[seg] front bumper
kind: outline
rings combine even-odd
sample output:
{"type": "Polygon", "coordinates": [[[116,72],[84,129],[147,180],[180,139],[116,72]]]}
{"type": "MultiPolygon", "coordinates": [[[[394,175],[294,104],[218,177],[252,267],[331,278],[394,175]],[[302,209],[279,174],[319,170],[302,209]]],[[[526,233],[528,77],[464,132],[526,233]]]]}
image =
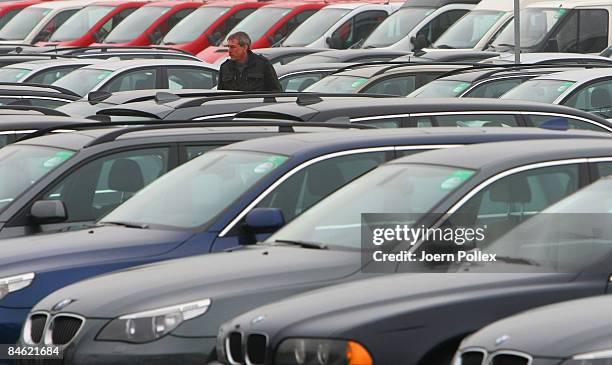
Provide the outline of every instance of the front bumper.
{"type": "Polygon", "coordinates": [[[20,309],[0,307],[0,344],[15,344],[19,340],[20,332],[30,310],[31,309],[20,309]]]}
{"type": "MultiPolygon", "coordinates": [[[[150,365],[175,364],[179,365],[200,364],[205,364],[211,356],[215,354],[216,337],[209,337],[187,338],[168,335],[154,342],[142,344],[135,344],[107,341],[98,341],[94,339],[105,324],[107,324],[109,320],[87,319],[84,326],[75,339],[64,348],[63,360],[57,362],[63,365],[82,364],[94,365],[117,364],[150,365]]],[[[41,362],[31,361],[23,361],[19,364],[47,364],[51,362],[41,362]]]]}

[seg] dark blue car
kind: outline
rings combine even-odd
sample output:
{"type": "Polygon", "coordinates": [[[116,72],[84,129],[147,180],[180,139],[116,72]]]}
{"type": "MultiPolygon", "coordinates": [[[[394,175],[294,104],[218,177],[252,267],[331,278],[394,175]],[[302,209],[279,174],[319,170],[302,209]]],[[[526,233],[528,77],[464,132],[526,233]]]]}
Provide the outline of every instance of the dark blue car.
{"type": "MultiPolygon", "coordinates": [[[[514,140],[589,137],[609,138],[608,134],[584,131],[552,131],[524,128],[436,128],[432,129],[398,129],[354,131],[329,131],[325,133],[306,133],[248,140],[219,148],[194,159],[164,175],[113,210],[90,228],[78,231],[38,235],[1,241],[0,262],[0,343],[14,343],[18,338],[20,329],[33,305],[52,292],[64,286],[98,274],[152,262],[224,250],[241,245],[252,244],[294,218],[331,193],[366,172],[389,160],[421,151],[475,143],[514,140]]],[[[67,192],[60,187],[47,193],[49,199],[59,199],[67,192]]],[[[43,210],[39,215],[54,214],[43,210]]]]}

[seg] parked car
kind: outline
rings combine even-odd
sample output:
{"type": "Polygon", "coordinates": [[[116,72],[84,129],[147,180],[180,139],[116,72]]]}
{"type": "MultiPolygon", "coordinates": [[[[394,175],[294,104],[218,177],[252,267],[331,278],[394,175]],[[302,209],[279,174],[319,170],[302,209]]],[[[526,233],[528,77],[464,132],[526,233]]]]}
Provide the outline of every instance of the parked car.
{"type": "Polygon", "coordinates": [[[111,46],[103,46],[97,47],[89,46],[87,47],[70,47],[49,49],[43,54],[54,54],[86,59],[107,59],[120,60],[143,59],[171,59],[180,60],[201,61],[200,59],[186,52],[176,49],[170,49],[165,47],[149,46],[135,46],[131,47],[111,46]]]}
{"type": "Polygon", "coordinates": [[[17,63],[0,68],[0,82],[9,82],[18,83],[22,82],[49,85],[53,83],[76,69],[86,66],[93,65],[102,61],[91,59],[93,60],[79,59],[49,59],[45,60],[35,60],[27,62],[17,63]]]}
{"type": "Polygon", "coordinates": [[[449,27],[476,5],[481,0],[408,0],[401,8],[382,23],[368,36],[362,44],[362,48],[385,48],[399,50],[408,52],[426,47],[432,43],[449,27]]]}
{"type": "Polygon", "coordinates": [[[73,102],[79,99],[79,96],[67,90],[56,87],[35,84],[13,83],[0,83],[0,105],[9,105],[14,106],[16,105],[42,107],[54,109],[73,102]]]}
{"type": "Polygon", "coordinates": [[[361,44],[376,27],[386,18],[402,5],[398,2],[394,3],[370,1],[369,2],[340,3],[328,5],[302,23],[280,44],[284,47],[307,47],[341,49],[346,49],[361,44]]]}
{"type": "Polygon", "coordinates": [[[90,92],[99,90],[111,92],[149,89],[169,89],[194,88],[209,89],[216,86],[218,77],[218,67],[200,62],[176,60],[127,60],[98,63],[81,68],[60,79],[52,84],[72,91],[79,95],[84,96],[90,92]]]}
{"type": "Polygon", "coordinates": [[[527,81],[504,94],[500,98],[514,100],[532,100],[568,106],[600,115],[606,118],[612,118],[612,69],[604,68],[577,70],[567,71],[540,76],[527,81]]]}
{"type": "Polygon", "coordinates": [[[284,92],[301,92],[307,87],[315,83],[328,75],[348,66],[355,64],[353,63],[314,63],[310,64],[285,64],[287,65],[278,64],[274,67],[284,92]]]}
{"type": "Polygon", "coordinates": [[[390,63],[377,65],[362,66],[358,64],[346,67],[328,75],[304,89],[305,92],[352,93],[360,93],[405,96],[424,85],[451,71],[466,67],[465,65],[417,64],[390,63]]]}
{"type": "MultiPolygon", "coordinates": [[[[2,119],[0,122],[0,147],[16,142],[27,135],[34,133],[40,130],[56,128],[60,129],[65,126],[73,126],[77,123],[95,123],[95,121],[86,119],[79,119],[71,117],[49,115],[33,114],[28,114],[26,121],[23,113],[16,112],[11,115],[4,109],[0,109],[0,114],[2,114],[2,119]]],[[[9,175],[15,172],[8,172],[9,175]]]]}
{"type": "MultiPolygon", "coordinates": [[[[573,64],[596,65],[608,65],[612,64],[612,59],[596,55],[583,54],[577,53],[544,52],[543,52],[538,53],[522,53],[520,57],[521,64],[573,64]]],[[[497,65],[507,65],[516,63],[514,54],[505,53],[491,58],[483,60],[479,63],[497,65]]]]}
{"type": "Polygon", "coordinates": [[[345,50],[331,50],[312,54],[301,57],[289,63],[292,64],[328,63],[344,63],[353,62],[357,63],[381,61],[387,61],[407,54],[407,52],[402,51],[378,49],[349,49],[345,50]]]}
{"type": "Polygon", "coordinates": [[[147,3],[147,1],[127,1],[111,0],[109,1],[103,1],[84,7],[76,13],[54,31],[46,42],[38,42],[37,45],[42,46],[87,46],[93,43],[101,41],[107,35],[120,23],[129,15],[137,9],[147,3]]]}
{"type": "MultiPolygon", "coordinates": [[[[319,1],[283,1],[264,5],[246,17],[232,29],[232,32],[242,31],[248,33],[252,41],[251,48],[253,49],[271,47],[285,39],[295,28],[327,4],[319,1]]],[[[221,58],[227,55],[227,49],[225,46],[220,47],[216,46],[210,46],[196,55],[201,59],[210,63],[215,63],[221,58]]],[[[222,42],[223,46],[227,43],[227,36],[222,42]]]]}
{"type": "Polygon", "coordinates": [[[88,117],[95,116],[97,111],[102,109],[109,108],[124,104],[147,101],[153,101],[157,103],[165,103],[187,97],[193,97],[216,96],[241,94],[236,92],[221,90],[181,89],[176,90],[162,89],[150,89],[148,90],[133,90],[110,93],[101,91],[92,93],[86,97],[78,97],[78,100],[57,108],[58,112],[59,111],[75,117],[88,117]]]}
{"type": "MultiPolygon", "coordinates": [[[[361,212],[445,212],[454,207],[474,209],[511,216],[515,211],[507,206],[524,201],[530,191],[530,212],[539,211],[593,181],[581,177],[586,171],[588,157],[612,156],[612,142],[606,140],[569,139],[489,143],[478,146],[446,148],[424,153],[404,152],[412,155],[380,167],[340,189],[304,213],[261,244],[228,252],[169,261],[104,275],[65,287],[46,297],[32,309],[40,322],[60,324],[65,315],[77,315],[73,331],[60,341],[47,341],[47,345],[61,343],[67,365],[93,358],[97,360],[163,362],[170,359],[201,363],[212,358],[226,361],[223,351],[225,338],[219,343],[214,339],[222,323],[247,310],[301,293],[303,298],[311,297],[305,291],[384,274],[361,271],[361,212]],[[490,191],[529,177],[531,183],[524,193],[497,195],[494,202],[480,204],[483,195],[490,191]],[[180,320],[170,326],[154,331],[151,323],[162,323],[171,316],[180,320]],[[74,299],[64,308],[51,312],[51,308],[67,298],[74,299]],[[458,171],[464,171],[463,178],[440,186],[458,171]]],[[[300,337],[327,338],[332,330],[343,334],[339,338],[349,339],[358,334],[373,341],[366,345],[380,363],[406,362],[415,365],[425,349],[442,337],[455,331],[453,324],[487,313],[481,309],[457,318],[457,310],[444,312],[436,330],[389,316],[392,308],[409,313],[420,309],[420,300],[431,305],[451,302],[446,296],[438,301],[426,302],[425,295],[454,293],[459,297],[475,301],[480,297],[475,286],[486,281],[486,290],[507,284],[500,276],[458,275],[410,275],[397,283],[398,275],[387,275],[380,286],[369,286],[358,281],[350,285],[357,290],[342,290],[317,296],[320,302],[308,301],[308,306],[291,307],[294,316],[277,319],[273,307],[258,311],[237,329],[224,327],[224,335],[244,330],[244,345],[255,327],[263,333],[279,324],[300,337]],[[380,318],[392,318],[381,331],[357,331],[380,318]],[[328,317],[319,320],[310,314],[320,312],[348,319],[346,323],[328,317]],[[411,346],[397,346],[399,339],[414,332],[417,337],[408,339],[411,346]],[[302,332],[301,328],[312,328],[311,336],[302,332]],[[407,301],[395,307],[393,299],[407,301]],[[356,330],[342,333],[344,328],[356,330]],[[318,331],[320,325],[328,331],[318,331]]],[[[429,144],[447,145],[469,140],[473,143],[501,132],[515,137],[529,131],[516,129],[481,130],[478,134],[464,134],[455,128],[421,133],[415,130],[404,131],[429,144]]],[[[274,362],[277,341],[290,332],[270,332],[268,341],[248,341],[262,357],[250,352],[244,358],[234,357],[237,364],[253,360],[260,365],[274,362]]],[[[33,269],[31,265],[1,271],[3,277],[24,273],[35,274],[30,286],[6,296],[2,302],[16,303],[39,287],[47,285],[47,269],[33,269]]],[[[543,303],[547,289],[552,293],[560,277],[540,276],[540,295],[530,295],[525,303],[543,303]]],[[[260,211],[260,227],[271,225],[279,210],[260,211]]],[[[497,315],[519,310],[521,305],[494,305],[497,315]]],[[[241,220],[236,220],[221,229],[221,237],[239,228],[241,220]]],[[[370,131],[386,136],[386,141],[404,132],[396,131],[370,131]]],[[[607,276],[591,287],[590,291],[605,290],[607,276]]],[[[266,207],[274,200],[264,199],[250,206],[266,207]]],[[[48,241],[32,243],[40,250],[42,246],[57,247],[48,241]]],[[[348,137],[341,140],[347,146],[359,139],[348,137]]],[[[294,138],[283,148],[300,147],[294,138]]],[[[489,213],[476,216],[481,220],[493,219],[489,213]]],[[[4,246],[12,250],[27,241],[4,246]]],[[[45,331],[35,332],[39,344],[45,331]]],[[[306,135],[311,145],[316,136],[306,135]]],[[[296,199],[295,189],[289,195],[296,199]]]]}
{"type": "Polygon", "coordinates": [[[269,121],[276,118],[312,122],[337,122],[367,124],[381,128],[432,127],[469,127],[498,126],[511,127],[536,126],[565,129],[572,128],[610,132],[612,124],[603,118],[577,109],[555,105],[524,101],[475,98],[458,99],[454,98],[367,98],[351,100],[339,98],[324,100],[316,98],[307,103],[283,103],[267,105],[245,110],[236,114],[235,118],[264,118],[269,121]]]}
{"type": "Polygon", "coordinates": [[[14,43],[35,44],[39,42],[48,40],[52,33],[68,19],[79,10],[97,1],[98,0],[70,0],[68,1],[47,1],[27,7],[17,14],[0,29],[0,44],[14,43]]]}
{"type": "MultiPolygon", "coordinates": [[[[561,4],[550,1],[545,1],[528,4],[522,8],[520,16],[523,26],[521,30],[521,52],[543,52],[600,53],[612,42],[612,19],[608,16],[612,8],[610,3],[600,0],[588,0],[586,1],[568,1],[561,4]]],[[[490,44],[489,49],[499,52],[510,51],[514,50],[514,22],[510,21],[499,33],[490,44]]]]}
{"type": "MultiPolygon", "coordinates": [[[[285,65],[301,57],[319,52],[325,51],[328,49],[307,47],[271,47],[269,48],[261,48],[254,50],[254,53],[261,55],[267,58],[273,66],[285,65]]],[[[219,59],[216,63],[222,63],[230,57],[226,56],[219,59]]]]}
{"type": "Polygon", "coordinates": [[[551,67],[541,66],[540,68],[531,66],[499,68],[487,68],[475,67],[471,69],[459,70],[455,72],[450,72],[445,76],[440,77],[425,85],[407,96],[411,97],[423,98],[456,97],[498,98],[503,94],[526,81],[539,76],[566,70],[571,69],[570,67],[551,67]]]}
{"type": "Polygon", "coordinates": [[[128,17],[112,30],[102,39],[92,44],[94,46],[114,45],[119,46],[144,46],[152,44],[157,44],[174,26],[197,8],[204,3],[201,1],[181,1],[155,1],[142,6],[127,16],[128,17]]]}
{"type": "Polygon", "coordinates": [[[253,0],[247,1],[231,0],[208,2],[195,10],[183,19],[164,36],[159,44],[173,48],[185,50],[195,55],[207,48],[209,46],[219,46],[222,41],[237,24],[257,9],[267,3],[253,0]]]}
{"type": "Polygon", "coordinates": [[[17,14],[22,10],[27,7],[38,4],[47,0],[22,0],[18,1],[14,1],[0,2],[0,29],[5,25],[17,14]]]}
{"type": "Polygon", "coordinates": [[[498,56],[499,53],[489,51],[467,50],[463,50],[459,49],[455,50],[441,50],[433,49],[431,50],[418,52],[409,54],[394,59],[391,61],[418,62],[460,62],[471,63],[478,62],[498,56]]]}

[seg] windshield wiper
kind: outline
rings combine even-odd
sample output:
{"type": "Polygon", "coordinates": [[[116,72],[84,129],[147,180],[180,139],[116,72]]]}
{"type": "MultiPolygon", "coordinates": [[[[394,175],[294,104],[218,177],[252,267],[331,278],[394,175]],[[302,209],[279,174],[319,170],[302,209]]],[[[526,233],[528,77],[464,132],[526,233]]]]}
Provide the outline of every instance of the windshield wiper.
{"type": "Polygon", "coordinates": [[[500,261],[513,264],[520,264],[534,266],[539,266],[541,265],[537,262],[526,258],[521,258],[505,256],[495,256],[496,261],[500,261]]]}
{"type": "Polygon", "coordinates": [[[114,225],[123,226],[129,228],[149,229],[149,225],[147,224],[136,223],[130,222],[123,222],[107,221],[103,221],[105,222],[100,222],[101,225],[114,225]]]}
{"type": "Polygon", "coordinates": [[[276,240],[273,242],[283,243],[291,245],[295,245],[299,246],[303,248],[318,249],[327,249],[329,248],[325,245],[319,244],[312,242],[303,241],[289,240],[276,240]]]}

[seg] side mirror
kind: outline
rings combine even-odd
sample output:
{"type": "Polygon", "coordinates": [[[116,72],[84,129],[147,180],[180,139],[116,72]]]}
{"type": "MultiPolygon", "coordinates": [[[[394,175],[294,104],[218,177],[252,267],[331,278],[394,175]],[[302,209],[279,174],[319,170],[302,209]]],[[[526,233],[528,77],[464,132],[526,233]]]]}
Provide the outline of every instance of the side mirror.
{"type": "Polygon", "coordinates": [[[331,37],[327,37],[326,39],[326,43],[330,48],[334,49],[338,49],[342,48],[342,41],[340,37],[336,35],[332,35],[331,37]]]}
{"type": "Polygon", "coordinates": [[[57,223],[65,221],[68,217],[66,207],[63,201],[59,200],[41,200],[37,201],[32,205],[30,213],[33,221],[39,224],[44,224],[57,223]]]}
{"type": "Polygon", "coordinates": [[[88,102],[93,103],[98,103],[103,101],[112,96],[112,93],[111,93],[107,91],[100,90],[96,90],[98,91],[93,91],[89,93],[88,92],[87,98],[88,102]]]}
{"type": "Polygon", "coordinates": [[[428,41],[424,34],[418,34],[415,38],[414,36],[410,38],[410,41],[413,46],[413,51],[420,50],[427,47],[428,45],[428,41]]]}
{"type": "Polygon", "coordinates": [[[266,233],[272,233],[284,225],[285,221],[282,211],[277,208],[255,208],[245,215],[245,227],[251,232],[255,234],[266,233]]]}
{"type": "Polygon", "coordinates": [[[559,47],[557,39],[551,38],[552,39],[548,39],[545,46],[544,52],[559,52],[559,47]]]}
{"type": "Polygon", "coordinates": [[[104,37],[104,36],[101,30],[97,31],[98,32],[93,33],[93,37],[97,44],[103,41],[104,37]]]}

